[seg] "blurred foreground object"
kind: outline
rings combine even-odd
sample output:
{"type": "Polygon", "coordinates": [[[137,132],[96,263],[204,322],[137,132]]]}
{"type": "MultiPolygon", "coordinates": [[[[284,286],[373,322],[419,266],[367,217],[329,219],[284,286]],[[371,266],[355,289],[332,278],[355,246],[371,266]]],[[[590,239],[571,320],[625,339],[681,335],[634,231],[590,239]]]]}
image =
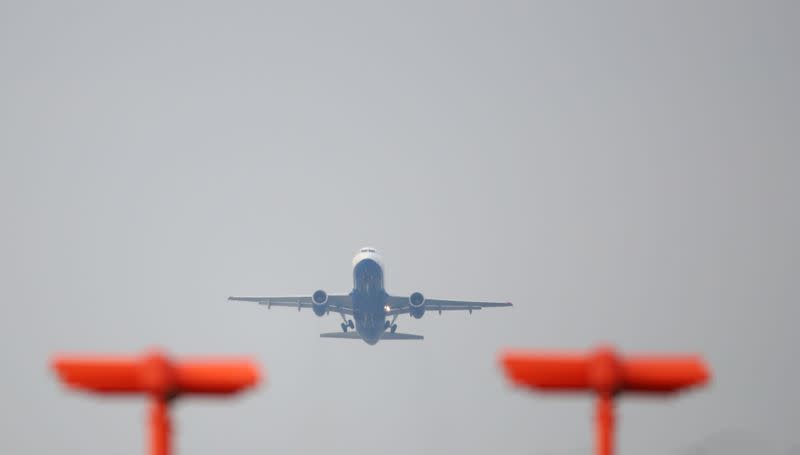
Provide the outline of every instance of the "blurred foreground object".
{"type": "Polygon", "coordinates": [[[139,357],[125,356],[60,355],[54,357],[51,364],[63,382],[71,387],[101,394],[145,394],[150,396],[150,455],[169,455],[171,446],[170,439],[171,428],[167,406],[177,396],[189,394],[212,395],[230,395],[256,385],[259,380],[258,367],[250,360],[218,358],[189,359],[177,361],[171,359],[158,350],[139,357]]]}
{"type": "Polygon", "coordinates": [[[624,392],[656,394],[670,394],[689,387],[703,385],[709,380],[710,375],[702,359],[695,355],[619,355],[611,347],[600,347],[592,352],[582,353],[511,350],[501,353],[500,358],[507,375],[515,384],[545,391],[590,391],[597,395],[596,412],[596,454],[609,455],[613,454],[614,416],[614,397],[624,392]]]}

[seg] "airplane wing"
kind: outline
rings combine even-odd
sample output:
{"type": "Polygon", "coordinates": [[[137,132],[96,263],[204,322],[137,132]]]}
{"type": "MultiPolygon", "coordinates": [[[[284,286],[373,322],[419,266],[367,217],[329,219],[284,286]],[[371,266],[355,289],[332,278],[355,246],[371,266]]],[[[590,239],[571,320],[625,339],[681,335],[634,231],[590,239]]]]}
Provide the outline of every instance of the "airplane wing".
{"type": "MultiPolygon", "coordinates": [[[[456,300],[430,299],[424,299],[424,307],[426,311],[437,311],[441,314],[442,311],[469,311],[470,313],[475,310],[493,307],[508,307],[513,305],[509,302],[464,301],[456,300]]],[[[395,296],[389,296],[387,300],[387,305],[389,308],[387,315],[395,315],[406,314],[410,312],[412,308],[409,301],[409,297],[395,296]]]]}
{"type": "MultiPolygon", "coordinates": [[[[227,299],[230,301],[240,301],[253,302],[262,305],[266,305],[268,309],[272,307],[286,307],[295,308],[299,311],[303,308],[312,308],[313,304],[312,298],[309,294],[308,296],[263,297],[244,297],[232,296],[227,299]]],[[[327,304],[328,311],[332,311],[343,314],[352,315],[353,311],[352,299],[350,295],[328,295],[327,304]]]]}

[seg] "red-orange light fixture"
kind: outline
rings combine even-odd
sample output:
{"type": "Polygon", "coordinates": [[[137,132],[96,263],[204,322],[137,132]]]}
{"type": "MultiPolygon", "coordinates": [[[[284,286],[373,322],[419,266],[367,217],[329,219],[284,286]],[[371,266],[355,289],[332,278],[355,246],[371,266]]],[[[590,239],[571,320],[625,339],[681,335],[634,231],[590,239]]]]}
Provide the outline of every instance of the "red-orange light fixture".
{"type": "Polygon", "coordinates": [[[142,394],[150,396],[150,455],[169,455],[171,446],[170,441],[171,428],[168,410],[169,402],[180,396],[190,394],[215,395],[230,395],[258,384],[260,374],[257,366],[251,361],[244,359],[209,358],[174,361],[158,350],[139,357],[124,356],[61,355],[53,357],[52,366],[62,381],[71,387],[101,394],[142,394]]]}
{"type": "Polygon", "coordinates": [[[710,374],[702,359],[695,355],[620,355],[608,347],[601,347],[589,353],[559,352],[523,350],[509,350],[501,353],[500,359],[507,375],[516,385],[547,391],[592,391],[597,395],[596,410],[596,454],[601,455],[612,455],[614,447],[614,398],[621,393],[650,393],[667,394],[691,387],[703,385],[709,380],[710,374]]]}

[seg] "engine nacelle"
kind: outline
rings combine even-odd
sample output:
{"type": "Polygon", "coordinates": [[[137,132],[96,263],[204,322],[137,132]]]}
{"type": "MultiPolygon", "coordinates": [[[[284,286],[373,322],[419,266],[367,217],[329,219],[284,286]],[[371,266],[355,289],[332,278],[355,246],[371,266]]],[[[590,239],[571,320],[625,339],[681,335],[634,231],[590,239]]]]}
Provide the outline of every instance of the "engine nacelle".
{"type": "Polygon", "coordinates": [[[413,292],[409,297],[409,301],[410,309],[409,313],[413,318],[418,319],[422,318],[425,312],[425,299],[424,295],[420,292],[413,292]]]}
{"type": "Polygon", "coordinates": [[[328,309],[327,301],[328,297],[327,293],[323,290],[316,290],[312,295],[312,308],[314,312],[317,316],[323,316],[327,313],[328,309]]]}
{"type": "Polygon", "coordinates": [[[425,302],[425,299],[422,293],[418,292],[415,292],[410,295],[409,299],[409,303],[412,308],[422,308],[425,302]]]}

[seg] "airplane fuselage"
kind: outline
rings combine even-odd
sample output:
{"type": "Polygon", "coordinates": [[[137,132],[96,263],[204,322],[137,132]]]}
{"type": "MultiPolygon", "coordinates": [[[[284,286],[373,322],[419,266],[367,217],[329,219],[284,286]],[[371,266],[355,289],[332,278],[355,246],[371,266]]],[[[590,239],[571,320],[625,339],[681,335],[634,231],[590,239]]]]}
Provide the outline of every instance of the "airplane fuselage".
{"type": "Polygon", "coordinates": [[[386,313],[384,309],[388,295],[384,287],[384,271],[379,257],[373,252],[361,252],[354,258],[353,277],[353,289],[351,293],[353,304],[353,317],[356,330],[365,342],[371,345],[377,344],[386,328],[386,313]]]}

